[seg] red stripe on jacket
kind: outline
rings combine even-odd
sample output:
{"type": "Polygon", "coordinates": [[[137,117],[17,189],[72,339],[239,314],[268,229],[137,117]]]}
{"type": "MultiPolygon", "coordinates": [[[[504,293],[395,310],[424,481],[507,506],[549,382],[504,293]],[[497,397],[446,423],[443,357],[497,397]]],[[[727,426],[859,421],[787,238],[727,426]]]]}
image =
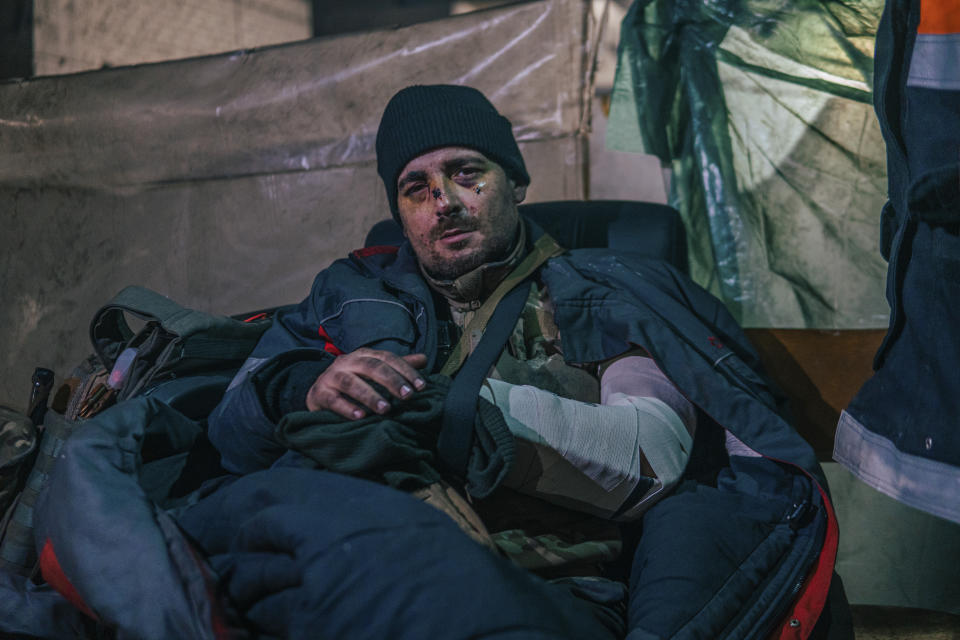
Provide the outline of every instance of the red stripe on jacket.
{"type": "Polygon", "coordinates": [[[42,575],[45,581],[78,609],[88,616],[95,620],[99,620],[98,616],[91,610],[64,572],[60,564],[50,539],[48,538],[45,542],[39,557],[39,563],[42,575]]]}
{"type": "MultiPolygon", "coordinates": [[[[772,633],[769,640],[807,640],[823,612],[832,580],[839,540],[839,529],[833,507],[826,493],[817,480],[806,470],[791,462],[763,455],[763,458],[783,463],[800,470],[816,485],[826,509],[827,528],[824,540],[814,568],[809,571],[799,592],[794,597],[793,606],[779,628],[772,633]]],[[[707,341],[716,348],[723,348],[723,344],[714,336],[710,336],[707,341]]],[[[631,348],[639,348],[650,354],[642,345],[631,343],[631,348]]],[[[661,368],[655,357],[654,362],[661,368]]]]}
{"type": "Polygon", "coordinates": [[[318,326],[318,336],[325,341],[324,347],[324,351],[336,356],[342,355],[344,353],[340,349],[333,344],[332,340],[322,326],[318,326]]]}
{"type": "Polygon", "coordinates": [[[353,253],[356,257],[362,258],[374,255],[389,253],[397,253],[399,248],[399,247],[392,245],[378,245],[376,246],[366,247],[354,250],[353,253]]]}

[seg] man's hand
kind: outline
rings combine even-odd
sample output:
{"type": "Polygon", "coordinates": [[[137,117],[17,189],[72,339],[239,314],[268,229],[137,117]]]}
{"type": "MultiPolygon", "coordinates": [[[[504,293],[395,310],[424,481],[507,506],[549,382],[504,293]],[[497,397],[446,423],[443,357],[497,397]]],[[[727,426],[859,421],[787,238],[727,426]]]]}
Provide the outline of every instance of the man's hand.
{"type": "Polygon", "coordinates": [[[385,351],[361,348],[352,352],[338,356],[330,366],[318,377],[307,394],[306,403],[308,410],[330,410],[348,419],[360,419],[366,415],[366,409],[378,414],[385,414],[390,408],[388,401],[375,391],[367,381],[372,381],[381,385],[397,398],[407,398],[413,391],[422,389],[426,384],[423,375],[416,369],[427,365],[427,356],[420,353],[401,356],[385,351]]]}

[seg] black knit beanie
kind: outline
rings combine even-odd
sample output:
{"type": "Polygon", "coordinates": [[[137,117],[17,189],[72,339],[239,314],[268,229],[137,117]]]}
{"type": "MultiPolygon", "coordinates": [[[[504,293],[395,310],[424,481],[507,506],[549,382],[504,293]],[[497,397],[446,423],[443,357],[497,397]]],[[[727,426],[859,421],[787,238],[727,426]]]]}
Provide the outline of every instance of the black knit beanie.
{"type": "Polygon", "coordinates": [[[400,223],[397,202],[397,181],[401,171],[409,161],[430,150],[443,147],[460,146],[478,150],[501,166],[507,175],[519,185],[528,185],[530,180],[517,144],[513,136],[510,122],[500,114],[481,92],[469,87],[450,85],[414,85],[401,90],[392,97],[385,109],[379,125],[376,142],[378,172],[384,183],[392,215],[400,223]]]}

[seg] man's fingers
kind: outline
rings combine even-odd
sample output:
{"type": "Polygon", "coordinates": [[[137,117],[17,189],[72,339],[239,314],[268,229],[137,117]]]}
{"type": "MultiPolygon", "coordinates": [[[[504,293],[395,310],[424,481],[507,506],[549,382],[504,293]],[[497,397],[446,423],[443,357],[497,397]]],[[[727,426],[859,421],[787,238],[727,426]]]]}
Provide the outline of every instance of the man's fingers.
{"type": "Polygon", "coordinates": [[[360,419],[366,416],[367,412],[359,406],[351,402],[342,396],[339,395],[329,403],[328,409],[349,420],[355,420],[360,419]]]}
{"type": "Polygon", "coordinates": [[[402,356],[400,358],[412,366],[418,369],[426,366],[427,360],[426,354],[420,353],[415,353],[402,356]]]}
{"type": "Polygon", "coordinates": [[[409,365],[413,370],[413,379],[408,378],[414,385],[417,390],[424,388],[427,382],[421,372],[416,370],[421,369],[427,365],[427,354],[417,353],[403,356],[402,360],[409,365]]]}
{"type": "Polygon", "coordinates": [[[307,407],[310,411],[328,409],[346,418],[357,419],[365,417],[367,410],[382,415],[391,409],[388,401],[370,385],[375,382],[397,398],[405,398],[426,386],[426,379],[416,368],[426,366],[427,359],[424,354],[409,354],[401,357],[389,352],[362,348],[353,352],[339,356],[316,380],[307,394],[307,407]]]}
{"type": "Polygon", "coordinates": [[[401,357],[386,351],[367,351],[357,362],[360,368],[353,370],[358,374],[385,387],[391,394],[398,398],[406,398],[415,390],[419,390],[425,387],[426,383],[424,377],[415,367],[418,363],[422,366],[426,365],[426,356],[422,354],[413,354],[401,357]],[[411,363],[408,358],[412,359],[411,363]]]}
{"type": "Polygon", "coordinates": [[[386,351],[384,361],[405,379],[405,383],[396,389],[388,387],[397,397],[405,397],[409,395],[409,391],[405,391],[403,387],[411,390],[420,390],[426,386],[426,382],[422,373],[418,369],[427,365],[427,358],[425,354],[410,354],[400,357],[386,351]]]}
{"type": "Polygon", "coordinates": [[[378,413],[388,410],[389,406],[383,398],[356,376],[345,372],[331,372],[330,376],[322,376],[316,381],[307,394],[306,408],[311,411],[324,410],[330,410],[348,419],[359,419],[366,416],[368,409],[378,413]],[[353,389],[350,393],[340,390],[341,386],[347,389],[353,389]],[[352,384],[346,380],[352,376],[356,382],[352,384]],[[353,397],[351,393],[362,397],[353,397]],[[371,408],[368,403],[372,404],[371,408]]]}
{"type": "MultiPolygon", "coordinates": [[[[362,405],[371,411],[380,414],[387,412],[390,408],[389,403],[360,376],[353,372],[338,371],[332,376],[331,387],[349,399],[362,405]]],[[[379,366],[375,366],[377,376],[369,375],[365,378],[379,382],[384,386],[389,386],[377,379],[389,376],[379,366]]],[[[400,377],[394,372],[391,377],[400,377]]]]}

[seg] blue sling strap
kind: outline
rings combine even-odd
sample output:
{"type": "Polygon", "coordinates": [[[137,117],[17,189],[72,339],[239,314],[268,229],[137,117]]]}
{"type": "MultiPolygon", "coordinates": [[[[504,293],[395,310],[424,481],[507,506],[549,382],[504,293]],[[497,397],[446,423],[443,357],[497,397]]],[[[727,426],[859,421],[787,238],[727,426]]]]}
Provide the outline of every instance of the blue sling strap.
{"type": "Polygon", "coordinates": [[[453,380],[443,410],[443,423],[438,442],[438,452],[441,459],[460,479],[465,477],[474,436],[474,420],[477,408],[479,390],[489,370],[500,354],[522,311],[529,293],[529,281],[523,280],[528,286],[516,286],[500,301],[488,323],[482,338],[453,380]]]}
{"type": "Polygon", "coordinates": [[[440,372],[446,375],[455,376],[444,405],[442,429],[438,441],[438,453],[441,459],[458,478],[465,478],[474,436],[474,420],[480,388],[488,372],[498,358],[524,307],[530,291],[530,276],[548,259],[564,251],[549,234],[543,234],[536,242],[532,250],[500,284],[479,309],[474,319],[465,330],[461,339],[440,372]],[[467,355],[471,333],[482,332],[482,336],[476,347],[467,355]]]}

